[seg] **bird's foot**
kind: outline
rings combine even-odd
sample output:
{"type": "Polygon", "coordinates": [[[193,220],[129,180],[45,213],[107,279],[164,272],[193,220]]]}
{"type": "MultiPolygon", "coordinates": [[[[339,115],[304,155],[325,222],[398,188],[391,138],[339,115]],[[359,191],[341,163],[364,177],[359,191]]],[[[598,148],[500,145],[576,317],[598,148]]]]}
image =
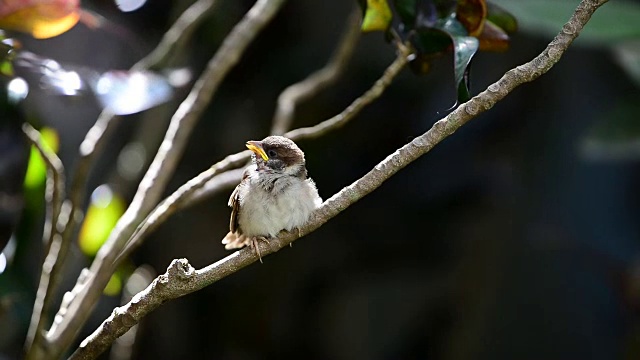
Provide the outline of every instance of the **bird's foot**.
{"type": "MultiPolygon", "coordinates": [[[[297,232],[298,236],[298,238],[302,237],[302,235],[303,235],[301,230],[300,227],[296,227],[298,228],[295,228],[297,232]]],[[[293,244],[293,242],[290,242],[289,245],[291,248],[293,244]]]]}
{"type": "Polygon", "coordinates": [[[260,241],[267,242],[265,243],[269,244],[269,240],[266,237],[262,236],[255,236],[257,237],[252,237],[249,243],[250,246],[258,256],[261,263],[263,263],[258,243],[260,241]]]}

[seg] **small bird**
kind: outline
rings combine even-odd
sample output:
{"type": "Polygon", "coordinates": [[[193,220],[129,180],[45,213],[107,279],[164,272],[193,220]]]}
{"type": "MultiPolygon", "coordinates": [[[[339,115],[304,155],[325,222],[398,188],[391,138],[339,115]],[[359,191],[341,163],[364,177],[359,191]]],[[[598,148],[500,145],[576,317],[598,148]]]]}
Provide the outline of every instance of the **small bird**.
{"type": "Polygon", "coordinates": [[[280,136],[270,136],[260,141],[247,141],[246,146],[253,152],[252,156],[253,164],[245,171],[241,182],[232,193],[228,204],[232,209],[229,232],[222,241],[226,249],[236,249],[250,244],[262,261],[257,242],[259,240],[268,242],[268,239],[274,237],[282,230],[290,231],[302,227],[308,220],[311,214],[322,202],[314,181],[308,177],[303,151],[290,139],[280,136]]]}

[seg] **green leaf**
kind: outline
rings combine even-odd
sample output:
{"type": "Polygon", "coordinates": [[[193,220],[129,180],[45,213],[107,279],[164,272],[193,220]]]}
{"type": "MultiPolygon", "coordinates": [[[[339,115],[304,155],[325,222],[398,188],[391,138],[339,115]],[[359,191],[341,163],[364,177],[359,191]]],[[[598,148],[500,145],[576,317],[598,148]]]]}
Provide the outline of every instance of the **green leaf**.
{"type": "Polygon", "coordinates": [[[451,36],[467,36],[468,32],[462,23],[456,18],[456,14],[452,13],[450,16],[440,19],[436,25],[436,29],[437,28],[445,32],[451,36]]]}
{"type": "Polygon", "coordinates": [[[107,239],[119,219],[125,211],[125,201],[107,185],[101,185],[93,192],[90,204],[80,231],[79,238],[79,246],[83,253],[88,256],[94,256],[107,239]]]}
{"type": "MultiPolygon", "coordinates": [[[[33,145],[31,148],[28,166],[24,184],[27,189],[35,189],[40,187],[43,185],[46,178],[46,164],[37,149],[33,145]]],[[[44,146],[45,150],[55,153],[58,151],[59,145],[59,140],[57,132],[53,129],[45,127],[40,130],[41,139],[44,146]]]]}
{"type": "Polygon", "coordinates": [[[394,6],[401,20],[404,24],[410,28],[413,28],[415,24],[417,7],[417,0],[394,0],[394,6]]]}
{"type": "Polygon", "coordinates": [[[468,36],[454,36],[452,38],[454,46],[454,68],[455,80],[458,91],[458,102],[464,102],[470,98],[470,94],[466,77],[468,71],[468,67],[472,59],[479,47],[479,42],[477,38],[468,36]]]}
{"type": "Polygon", "coordinates": [[[411,42],[416,49],[419,55],[434,55],[444,53],[452,44],[451,37],[446,32],[436,29],[426,29],[418,29],[411,38],[411,42]]]}
{"type": "Polygon", "coordinates": [[[515,17],[510,13],[501,7],[497,5],[492,2],[487,2],[487,19],[497,26],[503,30],[508,34],[514,34],[518,29],[518,23],[515,17]]]}
{"type": "Polygon", "coordinates": [[[13,66],[11,62],[9,61],[3,61],[1,62],[0,63],[0,74],[7,76],[13,76],[14,74],[13,66]]]}
{"type": "MultiPolygon", "coordinates": [[[[584,45],[600,45],[609,46],[613,43],[640,37],[640,5],[636,2],[621,0],[609,2],[596,11],[588,24],[580,34],[576,43],[584,45]]],[[[507,10],[517,18],[522,31],[551,38],[557,34],[573,13],[579,2],[578,0],[490,0],[507,10]]]]}
{"type": "Polygon", "coordinates": [[[122,282],[123,284],[122,276],[117,272],[115,272],[110,278],[108,282],[103,291],[104,294],[108,296],[118,296],[120,293],[122,289],[122,282]]]}
{"type": "Polygon", "coordinates": [[[392,18],[392,13],[386,0],[367,0],[367,6],[361,29],[363,32],[380,31],[386,31],[390,26],[392,18]]]}

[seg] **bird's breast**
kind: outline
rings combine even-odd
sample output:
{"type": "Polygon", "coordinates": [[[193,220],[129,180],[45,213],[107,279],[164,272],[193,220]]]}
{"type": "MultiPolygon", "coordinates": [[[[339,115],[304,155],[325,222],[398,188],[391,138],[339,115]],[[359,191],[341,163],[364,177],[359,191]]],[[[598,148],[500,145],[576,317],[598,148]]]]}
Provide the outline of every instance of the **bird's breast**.
{"type": "Polygon", "coordinates": [[[321,202],[316,188],[311,180],[303,180],[298,178],[282,179],[275,180],[272,187],[264,187],[253,178],[250,186],[246,186],[240,194],[240,201],[239,224],[244,234],[248,236],[276,236],[282,229],[292,230],[305,224],[310,215],[321,202]]]}

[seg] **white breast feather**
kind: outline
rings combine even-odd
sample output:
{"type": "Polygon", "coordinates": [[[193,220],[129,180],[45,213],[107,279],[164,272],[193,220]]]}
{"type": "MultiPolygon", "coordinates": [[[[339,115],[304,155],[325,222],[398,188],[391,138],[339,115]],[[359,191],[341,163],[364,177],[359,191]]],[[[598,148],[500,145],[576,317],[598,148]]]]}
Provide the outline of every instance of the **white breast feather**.
{"type": "MultiPolygon", "coordinates": [[[[274,196],[266,191],[262,186],[244,186],[240,191],[240,200],[239,225],[245,235],[250,237],[257,236],[275,237],[283,228],[290,231],[303,225],[307,222],[311,214],[322,202],[314,182],[310,179],[302,181],[293,177],[282,177],[275,184],[273,191],[279,195],[274,196]]],[[[253,183],[259,181],[257,171],[251,171],[250,178],[253,183]]]]}

